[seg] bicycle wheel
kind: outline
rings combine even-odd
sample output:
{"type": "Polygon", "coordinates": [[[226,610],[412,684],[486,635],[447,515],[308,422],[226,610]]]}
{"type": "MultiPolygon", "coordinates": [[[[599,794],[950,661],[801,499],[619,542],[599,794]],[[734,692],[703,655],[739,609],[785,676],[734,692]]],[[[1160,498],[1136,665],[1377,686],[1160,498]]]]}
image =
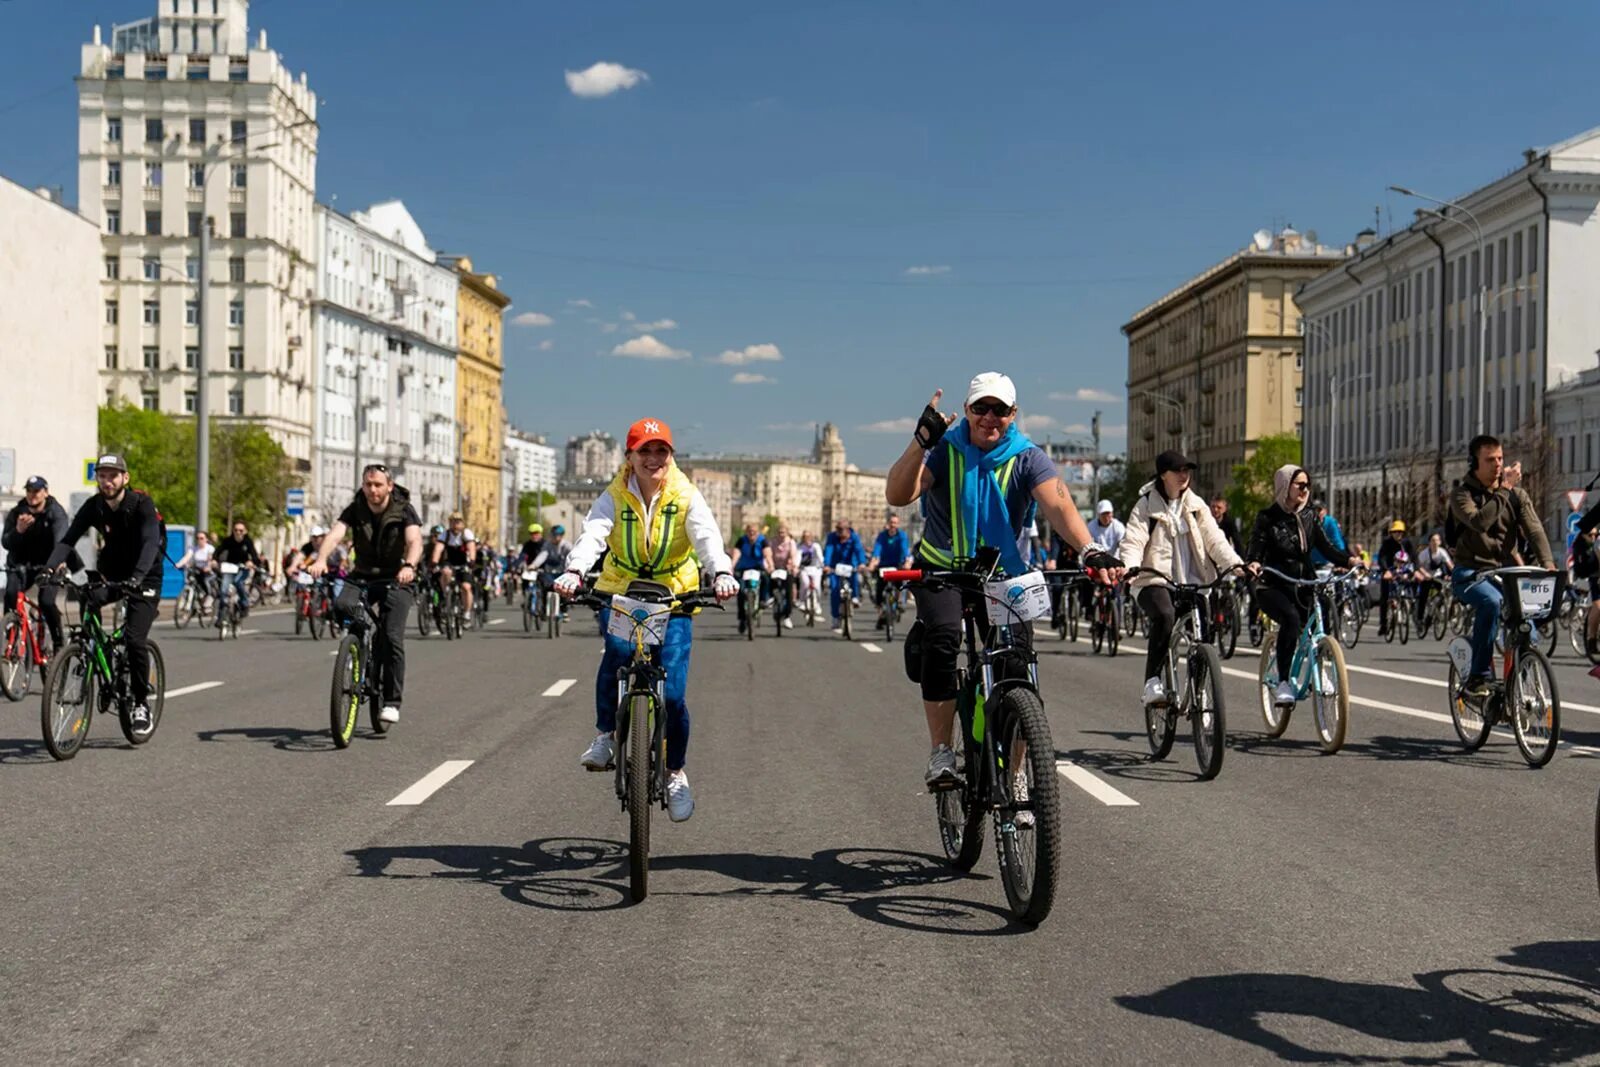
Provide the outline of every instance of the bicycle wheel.
{"type": "Polygon", "coordinates": [[[433,607],[431,595],[424,591],[417,606],[417,622],[420,636],[426,639],[429,635],[432,621],[433,607]]]}
{"type": "Polygon", "coordinates": [[[1447,634],[1449,619],[1449,605],[1445,594],[1441,591],[1436,591],[1433,600],[1431,627],[1434,639],[1442,642],[1447,634]]]}
{"type": "Polygon", "coordinates": [[[1312,703],[1314,723],[1323,752],[1332,755],[1341,749],[1346,737],[1349,711],[1349,691],[1348,676],[1342,647],[1329,635],[1324,635],[1318,641],[1316,648],[1315,670],[1312,679],[1312,703]]]}
{"type": "Polygon", "coordinates": [[[1069,595],[1063,606],[1066,618],[1067,632],[1067,639],[1072,642],[1077,642],[1079,633],[1079,614],[1078,607],[1073,598],[1069,595]]]}
{"type": "Polygon", "coordinates": [[[330,733],[337,748],[346,748],[351,742],[360,707],[363,674],[360,640],[352,635],[346,635],[341,641],[336,654],[330,699],[330,733]]]}
{"type": "Polygon", "coordinates": [[[372,646],[368,644],[365,651],[367,670],[367,690],[370,724],[375,734],[382,735],[388,732],[392,725],[381,719],[380,715],[384,702],[383,696],[384,684],[384,670],[381,662],[373,662],[377,658],[373,655],[372,646]]]}
{"type": "Polygon", "coordinates": [[[1120,639],[1115,612],[1108,610],[1106,625],[1108,656],[1115,657],[1118,653],[1120,639]]]}
{"type": "Polygon", "coordinates": [[[531,600],[525,593],[522,605],[521,618],[522,625],[525,633],[531,633],[533,628],[534,620],[533,606],[531,600]]]}
{"type": "Polygon", "coordinates": [[[8,700],[18,702],[25,698],[31,686],[32,665],[29,654],[28,642],[20,621],[15,614],[7,614],[5,621],[3,642],[0,646],[0,690],[8,700]]]}
{"type": "Polygon", "coordinates": [[[53,660],[47,672],[44,697],[41,703],[41,722],[43,739],[52,757],[64,761],[74,757],[87,735],[96,703],[97,677],[83,648],[75,644],[68,647],[53,660]]]}
{"type": "Polygon", "coordinates": [[[1005,690],[994,703],[995,722],[1000,724],[999,769],[1008,806],[995,812],[997,850],[1002,880],[1013,916],[1023,922],[1035,926],[1047,917],[1053,906],[1062,844],[1054,747],[1041,697],[1028,686],[1016,685],[1005,690]],[[1019,786],[1024,786],[1033,817],[1031,825],[1018,818],[1019,786]]]}
{"type": "Polygon", "coordinates": [[[1248,621],[1248,637],[1252,647],[1261,647],[1266,629],[1262,621],[1262,614],[1258,611],[1250,612],[1250,617],[1248,621]]]}
{"type": "Polygon", "coordinates": [[[1410,614],[1409,605],[1402,599],[1398,606],[1399,614],[1397,619],[1399,632],[1398,637],[1399,641],[1402,646],[1409,642],[1410,634],[1410,614]]]}
{"type": "Polygon", "coordinates": [[[1091,623],[1091,647],[1093,653],[1100,653],[1105,642],[1104,626],[1098,615],[1091,623]]]}
{"type": "Polygon", "coordinates": [[[1514,666],[1507,684],[1507,708],[1518,747],[1531,767],[1543,767],[1551,760],[1558,745],[1560,732],[1560,705],[1556,683],[1546,658],[1538,649],[1531,648],[1517,654],[1514,666]]]}
{"type": "Polygon", "coordinates": [[[149,641],[148,648],[150,661],[147,679],[147,691],[146,704],[149,716],[150,727],[142,733],[135,731],[131,719],[132,697],[119,703],[119,722],[125,738],[132,745],[142,745],[153,737],[158,727],[164,705],[165,687],[165,674],[164,659],[157,642],[149,641]]]}
{"type": "Polygon", "coordinates": [[[970,871],[982,854],[984,829],[983,809],[972,801],[974,785],[969,774],[975,774],[978,765],[977,748],[962,717],[957,716],[954,726],[959,736],[954,739],[958,773],[963,781],[958,787],[934,792],[934,798],[941,844],[951,865],[962,871],[970,871]]]}
{"type": "Polygon", "coordinates": [[[843,638],[847,640],[853,640],[852,625],[852,607],[847,593],[841,597],[841,630],[843,638]]]}
{"type": "Polygon", "coordinates": [[[1220,771],[1226,747],[1225,704],[1222,686],[1222,671],[1220,657],[1215,647],[1207,642],[1196,645],[1198,655],[1190,657],[1189,680],[1184,690],[1201,781],[1214,779],[1220,771]]]}
{"type": "Polygon", "coordinates": [[[1338,636],[1342,645],[1347,648],[1355,648],[1359,641],[1363,624],[1361,614],[1352,601],[1346,599],[1340,603],[1338,619],[1338,636]]]}
{"type": "Polygon", "coordinates": [[[312,639],[320,641],[324,628],[325,619],[320,604],[313,602],[308,612],[307,623],[312,639]]]}
{"type": "Polygon", "coordinates": [[[1555,621],[1551,619],[1541,624],[1541,642],[1540,647],[1547,659],[1554,657],[1557,640],[1556,632],[1557,628],[1555,621]]]}
{"type": "Polygon", "coordinates": [[[1168,702],[1160,705],[1144,704],[1144,710],[1147,740],[1154,760],[1162,760],[1169,754],[1174,742],[1176,725],[1175,711],[1172,702],[1174,698],[1173,673],[1170,664],[1163,671],[1168,702]]]}
{"type": "Polygon", "coordinates": [[[635,902],[643,901],[648,892],[650,833],[650,779],[651,697],[640,694],[629,697],[626,724],[628,750],[626,774],[626,800],[630,818],[629,864],[630,874],[630,897],[635,902]]]}
{"type": "Polygon", "coordinates": [[[1237,616],[1230,604],[1218,620],[1217,625],[1217,648],[1222,659],[1232,659],[1237,647],[1237,616]]]}
{"type": "Polygon", "coordinates": [[[193,585],[186,585],[179,597],[174,604],[174,624],[176,628],[181,629],[185,628],[193,616],[195,595],[193,585]]]}
{"type": "Polygon", "coordinates": [[[1259,659],[1258,674],[1258,686],[1260,705],[1266,733],[1270,738],[1280,738],[1285,731],[1295,706],[1277,704],[1275,699],[1276,673],[1276,641],[1280,639],[1281,630],[1270,631],[1271,640],[1263,640],[1259,659]]]}
{"type": "Polygon", "coordinates": [[[753,641],[758,622],[758,602],[757,595],[747,590],[744,594],[745,618],[744,635],[748,641],[753,641]]]}
{"type": "Polygon", "coordinates": [[[1491,721],[1484,713],[1483,708],[1466,699],[1462,693],[1462,680],[1453,661],[1449,667],[1447,697],[1452,724],[1466,750],[1470,752],[1478,750],[1486,741],[1491,729],[1491,721]]]}
{"type": "Polygon", "coordinates": [[[561,612],[558,605],[547,605],[546,612],[546,625],[548,638],[552,640],[560,636],[561,628],[561,612]]]}
{"type": "Polygon", "coordinates": [[[301,636],[306,621],[309,608],[309,602],[297,598],[295,610],[294,629],[295,636],[301,636]]]}

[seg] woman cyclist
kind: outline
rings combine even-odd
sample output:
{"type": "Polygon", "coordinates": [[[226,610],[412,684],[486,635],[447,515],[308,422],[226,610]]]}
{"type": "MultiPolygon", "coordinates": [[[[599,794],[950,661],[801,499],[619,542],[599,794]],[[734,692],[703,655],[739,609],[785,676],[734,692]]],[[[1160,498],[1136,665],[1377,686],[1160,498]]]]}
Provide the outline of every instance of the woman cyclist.
{"type": "MultiPolygon", "coordinates": [[[[605,550],[607,555],[594,591],[603,594],[623,594],[634,579],[649,578],[682,595],[699,589],[700,561],[712,568],[716,598],[725,601],[739,592],[716,518],[701,494],[676,465],[670,427],[659,419],[640,419],[628,432],[623,466],[591,508],[568,559],[566,572],[554,583],[556,592],[567,599],[579,592],[584,575],[605,550]]],[[[685,702],[692,638],[692,616],[674,614],[657,654],[666,674],[664,685],[668,777],[667,790],[669,816],[675,823],[689,819],[695,807],[684,767],[691,719],[685,702]]],[[[596,737],[579,761],[586,770],[601,772],[613,765],[615,720],[618,698],[617,675],[632,658],[632,642],[608,633],[596,680],[596,737]]]]}

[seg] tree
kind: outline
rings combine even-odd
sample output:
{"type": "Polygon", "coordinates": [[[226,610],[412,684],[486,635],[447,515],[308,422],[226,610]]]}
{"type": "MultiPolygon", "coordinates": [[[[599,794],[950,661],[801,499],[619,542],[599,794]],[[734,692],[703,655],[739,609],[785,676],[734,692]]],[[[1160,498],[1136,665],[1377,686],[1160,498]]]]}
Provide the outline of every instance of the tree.
{"type": "Polygon", "coordinates": [[[540,509],[554,504],[557,499],[555,495],[546,491],[522,492],[518,498],[518,531],[525,531],[533,522],[540,522],[540,509]]]}
{"type": "Polygon", "coordinates": [[[1274,499],[1274,474],[1278,468],[1288,464],[1300,465],[1302,461],[1301,441],[1295,434],[1277,434],[1259,439],[1255,452],[1243,462],[1235,465],[1232,471],[1232,484],[1225,494],[1231,513],[1237,517],[1243,528],[1248,528],[1259,511],[1271,505],[1274,499]]]}
{"type": "Polygon", "coordinates": [[[1101,468],[1102,480],[1099,491],[1102,498],[1111,501],[1118,516],[1125,520],[1138,500],[1140,489],[1153,478],[1153,471],[1124,462],[1106,465],[1101,468]]]}

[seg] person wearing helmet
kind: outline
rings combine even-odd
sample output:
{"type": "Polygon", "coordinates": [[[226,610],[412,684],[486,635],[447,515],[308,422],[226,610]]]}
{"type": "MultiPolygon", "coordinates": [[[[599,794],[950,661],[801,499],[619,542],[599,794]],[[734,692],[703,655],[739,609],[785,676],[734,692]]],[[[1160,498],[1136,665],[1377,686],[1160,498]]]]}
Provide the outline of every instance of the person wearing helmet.
{"type": "MultiPolygon", "coordinates": [[[[286,567],[286,575],[291,578],[316,558],[328,531],[322,525],[314,525],[309,532],[309,540],[301,545],[293,554],[286,567]]],[[[329,569],[336,574],[342,573],[343,561],[341,550],[337,546],[330,552],[329,569]]]]}
{"type": "MultiPolygon", "coordinates": [[[[1087,525],[1092,543],[1113,556],[1117,553],[1126,531],[1124,524],[1115,517],[1115,507],[1109,499],[1101,499],[1096,506],[1096,518],[1087,525]]],[[[1091,619],[1093,593],[1092,584],[1082,582],[1079,586],[1079,599],[1082,618],[1091,619]]],[[[1122,592],[1119,586],[1115,595],[1120,618],[1122,592]]]]}
{"type": "Polygon", "coordinates": [[[1380,637],[1388,632],[1389,620],[1389,606],[1392,595],[1401,583],[1415,582],[1417,553],[1413,544],[1407,536],[1406,524],[1399,518],[1391,522],[1378,554],[1378,568],[1381,572],[1380,597],[1380,637]]]}
{"type": "MultiPolygon", "coordinates": [[[[564,539],[565,527],[559,524],[552,527],[549,537],[542,540],[540,550],[527,560],[527,567],[538,572],[538,581],[542,597],[547,597],[553,589],[555,579],[566,571],[571,547],[564,539]]],[[[561,616],[564,621],[568,617],[563,603],[561,616]]]]}
{"type": "Polygon", "coordinates": [[[473,580],[472,569],[477,560],[478,546],[475,534],[466,526],[463,514],[456,510],[448,517],[448,529],[430,551],[429,563],[439,574],[439,580],[447,585],[453,581],[460,587],[461,607],[469,626],[473,617],[473,580]]]}

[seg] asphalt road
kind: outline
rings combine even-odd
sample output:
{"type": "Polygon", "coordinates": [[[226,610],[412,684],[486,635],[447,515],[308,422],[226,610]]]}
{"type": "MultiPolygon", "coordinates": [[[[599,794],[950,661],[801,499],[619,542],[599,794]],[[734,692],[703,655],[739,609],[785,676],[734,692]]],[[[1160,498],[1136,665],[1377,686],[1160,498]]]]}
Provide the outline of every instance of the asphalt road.
{"type": "Polygon", "coordinates": [[[607,776],[582,773],[576,760],[590,738],[598,642],[588,622],[556,642],[528,637],[502,608],[491,627],[456,643],[412,638],[405,717],[390,734],[335,751],[326,733],[331,643],[292,637],[287,613],[253,615],[237,643],[159,627],[173,695],[155,740],[136,751],[102,718],[76,760],[55,764],[38,741],[38,700],[0,707],[1,999],[10,1026],[0,1060],[9,1063],[328,1063],[803,1062],[1344,1063],[1600,1063],[1600,913],[1593,849],[1600,748],[1600,689],[1564,647],[1557,655],[1570,745],[1544,770],[1527,769],[1507,735],[1463,755],[1444,716],[1442,646],[1361,644],[1354,653],[1351,739],[1337,757],[1317,754],[1303,707],[1281,741],[1261,736],[1248,648],[1228,664],[1231,745],[1219,779],[1199,783],[1185,738],[1163,764],[1149,762],[1137,703],[1141,655],[1093,656],[1085,645],[1040,638],[1042,684],[1061,763],[1067,854],[1055,913],[1036,931],[1010,922],[990,849],[969,877],[945,866],[921,778],[927,747],[916,692],[901,673],[900,649],[808,631],[736,640],[732,613],[696,623],[689,769],[699,809],[686,825],[657,820],[650,899],[627,902],[626,827],[607,776]]]}

